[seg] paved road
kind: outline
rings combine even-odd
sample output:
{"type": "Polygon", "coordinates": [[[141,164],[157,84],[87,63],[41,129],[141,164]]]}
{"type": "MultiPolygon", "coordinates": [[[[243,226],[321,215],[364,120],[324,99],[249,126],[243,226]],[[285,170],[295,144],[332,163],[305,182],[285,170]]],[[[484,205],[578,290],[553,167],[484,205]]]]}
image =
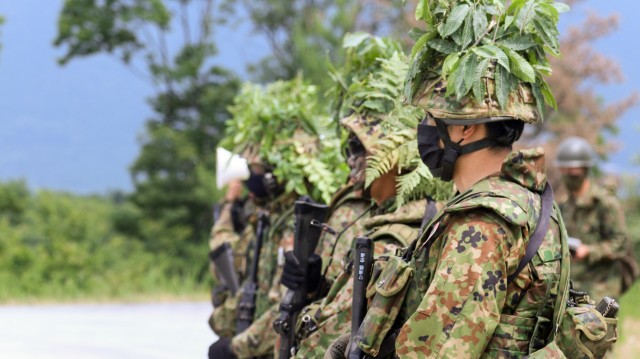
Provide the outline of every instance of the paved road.
{"type": "Polygon", "coordinates": [[[206,359],[207,348],[216,338],[207,325],[206,321],[211,310],[211,303],[203,302],[190,303],[79,305],[0,306],[0,358],[17,359],[127,359],[131,358],[176,359],[206,359]]]}

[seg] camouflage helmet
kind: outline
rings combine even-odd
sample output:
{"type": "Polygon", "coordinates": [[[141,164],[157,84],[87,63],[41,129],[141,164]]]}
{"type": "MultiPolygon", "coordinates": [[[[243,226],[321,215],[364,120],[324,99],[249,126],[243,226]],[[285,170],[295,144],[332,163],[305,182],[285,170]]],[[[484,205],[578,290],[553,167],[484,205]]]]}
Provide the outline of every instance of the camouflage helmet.
{"type": "Polygon", "coordinates": [[[558,148],[556,158],[556,165],[561,168],[580,167],[592,167],[594,164],[594,151],[592,146],[584,138],[572,136],[565,139],[561,142],[558,148]]]}
{"type": "Polygon", "coordinates": [[[355,113],[342,119],[341,123],[346,129],[354,134],[362,144],[369,154],[375,154],[380,146],[380,140],[385,137],[381,127],[382,120],[376,117],[363,115],[355,113]]]}
{"type": "Polygon", "coordinates": [[[482,77],[487,90],[483,102],[478,101],[473,95],[469,94],[458,100],[455,94],[447,96],[447,82],[443,80],[437,80],[427,83],[422,91],[416,94],[411,102],[413,105],[424,109],[434,117],[443,120],[446,124],[457,125],[467,125],[515,119],[528,123],[536,123],[540,121],[541,117],[536,104],[536,100],[529,84],[520,82],[516,91],[510,92],[506,105],[502,108],[498,101],[495,90],[496,86],[494,78],[482,77]]]}

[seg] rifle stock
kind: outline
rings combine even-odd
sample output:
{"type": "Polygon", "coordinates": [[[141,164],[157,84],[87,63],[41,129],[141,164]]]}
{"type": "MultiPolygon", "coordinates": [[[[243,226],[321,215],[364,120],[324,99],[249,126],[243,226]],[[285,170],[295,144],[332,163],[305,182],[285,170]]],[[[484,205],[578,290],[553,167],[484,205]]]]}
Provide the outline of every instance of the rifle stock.
{"type": "Polygon", "coordinates": [[[258,279],[259,259],[262,247],[269,223],[269,216],[267,211],[259,211],[254,252],[248,277],[242,288],[242,294],[238,306],[238,310],[236,324],[236,334],[243,332],[251,325],[254,319],[256,300],[258,285],[258,279]]]}
{"type": "Polygon", "coordinates": [[[356,334],[366,314],[367,309],[366,294],[367,287],[370,280],[373,260],[373,252],[374,248],[373,241],[367,237],[357,237],[355,244],[353,292],[352,303],[351,336],[348,359],[361,359],[363,356],[363,352],[357,345],[354,340],[356,334]]]}
{"type": "Polygon", "coordinates": [[[306,270],[308,267],[308,259],[315,251],[322,232],[322,225],[327,219],[329,212],[329,207],[325,205],[314,202],[307,197],[301,197],[295,204],[294,256],[300,267],[305,269],[305,280],[303,285],[295,291],[288,290],[280,304],[280,316],[273,324],[274,328],[281,336],[280,344],[279,359],[283,359],[291,357],[295,344],[295,327],[297,316],[302,307],[307,304],[307,296],[309,291],[308,284],[308,274],[306,270]]]}

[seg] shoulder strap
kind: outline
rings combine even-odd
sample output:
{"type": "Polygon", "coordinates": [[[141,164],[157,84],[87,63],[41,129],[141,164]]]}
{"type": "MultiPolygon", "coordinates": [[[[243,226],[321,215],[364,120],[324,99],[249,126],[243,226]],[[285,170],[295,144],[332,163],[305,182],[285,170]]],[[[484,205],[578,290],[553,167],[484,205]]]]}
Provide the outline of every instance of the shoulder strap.
{"type": "Polygon", "coordinates": [[[435,204],[435,200],[430,197],[427,197],[427,203],[424,216],[423,217],[420,228],[420,233],[421,235],[425,228],[437,214],[438,210],[435,204]]]}
{"type": "Polygon", "coordinates": [[[393,223],[391,224],[386,224],[376,228],[368,235],[372,240],[376,241],[382,238],[391,238],[400,243],[401,247],[405,247],[409,245],[414,239],[418,237],[419,233],[419,228],[413,227],[409,225],[400,223],[393,223]]]}
{"type": "Polygon", "coordinates": [[[545,188],[541,196],[541,210],[536,227],[527,245],[525,255],[520,262],[515,272],[508,276],[507,281],[508,283],[512,282],[534,257],[543,241],[547,231],[553,206],[553,191],[550,185],[547,183],[545,188]]]}

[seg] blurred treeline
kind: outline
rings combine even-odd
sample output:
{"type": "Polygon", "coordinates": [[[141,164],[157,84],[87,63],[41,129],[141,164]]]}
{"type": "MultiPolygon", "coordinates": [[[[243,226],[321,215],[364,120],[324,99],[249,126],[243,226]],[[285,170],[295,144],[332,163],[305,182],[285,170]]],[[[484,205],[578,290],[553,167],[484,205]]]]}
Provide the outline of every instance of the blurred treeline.
{"type": "Polygon", "coordinates": [[[84,299],[88,297],[134,297],[140,294],[157,294],[186,292],[193,293],[198,288],[200,266],[189,262],[201,256],[195,251],[176,256],[180,251],[174,248],[184,245],[179,240],[186,238],[178,226],[173,232],[166,232],[153,223],[144,219],[138,208],[118,195],[106,196],[81,196],[49,191],[30,192],[24,182],[20,181],[0,182],[0,301],[47,299],[84,299]]]}
{"type": "MultiPolygon", "coordinates": [[[[60,65],[98,54],[110,55],[132,70],[132,81],[143,80],[153,87],[154,95],[147,100],[153,111],[140,138],[140,153],[129,168],[134,185],[133,192],[85,197],[47,191],[30,192],[24,182],[0,183],[0,300],[28,297],[124,296],[133,293],[149,293],[203,290],[208,285],[207,241],[212,222],[212,206],[221,196],[215,188],[215,147],[222,137],[229,107],[243,80],[265,83],[279,79],[290,79],[300,72],[320,89],[321,101],[329,102],[324,93],[332,84],[327,71],[342,61],[341,41],[345,33],[359,31],[398,37],[410,51],[416,22],[413,16],[416,1],[388,0],[263,0],[259,1],[243,0],[65,0],[59,15],[58,33],[54,43],[62,52],[60,65]],[[268,54],[261,58],[236,60],[247,63],[248,78],[242,79],[219,60],[214,34],[237,31],[239,24],[250,24],[254,36],[267,44],[268,54]]],[[[558,110],[549,109],[543,125],[526,132],[526,145],[545,145],[552,160],[555,143],[569,135],[584,135],[596,147],[603,160],[615,147],[616,120],[637,100],[635,93],[617,103],[605,103],[593,88],[598,84],[622,81],[622,73],[616,63],[596,51],[593,43],[616,29],[617,16],[591,15],[562,35],[564,57],[554,60],[554,75],[549,81],[558,100],[558,110]]],[[[628,215],[640,213],[640,201],[634,191],[628,202],[628,215]]],[[[580,11],[588,7],[588,1],[568,1],[580,11]]],[[[634,238],[640,238],[640,228],[634,224],[634,238]]],[[[550,163],[552,182],[558,183],[550,163]]],[[[629,218],[629,224],[640,223],[640,219],[629,218]]]]}

